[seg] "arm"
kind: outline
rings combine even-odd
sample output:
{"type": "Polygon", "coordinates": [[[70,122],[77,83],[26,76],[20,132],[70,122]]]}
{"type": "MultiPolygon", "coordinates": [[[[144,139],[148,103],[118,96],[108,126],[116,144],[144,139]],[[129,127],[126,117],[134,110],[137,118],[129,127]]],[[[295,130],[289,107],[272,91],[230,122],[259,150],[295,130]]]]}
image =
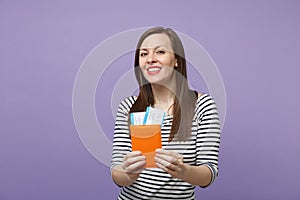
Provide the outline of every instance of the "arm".
{"type": "Polygon", "coordinates": [[[212,179],[212,174],[210,169],[205,165],[195,166],[191,166],[186,164],[182,164],[184,165],[182,172],[183,170],[182,176],[182,180],[183,180],[193,185],[196,185],[201,187],[205,187],[210,184],[210,183],[212,179]]]}
{"type": "Polygon", "coordinates": [[[117,166],[115,166],[112,170],[112,178],[115,183],[119,186],[128,186],[132,184],[138,177],[138,174],[134,174],[131,176],[125,173],[124,169],[119,165],[117,166]],[[132,176],[135,175],[137,176],[132,176]]]}
{"type": "Polygon", "coordinates": [[[193,166],[183,163],[183,159],[181,155],[171,151],[161,150],[163,149],[159,149],[157,150],[156,159],[156,164],[162,169],[171,175],[172,175],[172,177],[181,179],[193,185],[197,185],[201,187],[203,187],[208,186],[212,179],[212,174],[210,169],[206,165],[194,166],[193,166]]]}
{"type": "Polygon", "coordinates": [[[138,178],[140,173],[143,169],[145,164],[146,164],[145,157],[144,155],[143,157],[140,151],[135,151],[127,154],[124,158],[123,164],[115,166],[112,170],[112,176],[113,180],[117,185],[122,186],[128,186],[130,185],[138,178]]]}
{"type": "Polygon", "coordinates": [[[211,179],[208,185],[205,186],[205,187],[213,183],[216,178],[218,174],[218,161],[220,142],[220,123],[217,108],[213,98],[207,95],[203,95],[197,107],[197,113],[199,113],[197,120],[198,126],[196,143],[197,141],[197,148],[196,165],[200,166],[203,165],[209,169],[211,173],[211,179]]]}
{"type": "Polygon", "coordinates": [[[128,122],[128,112],[133,102],[133,98],[128,98],[123,101],[119,105],[116,117],[115,124],[114,132],[113,147],[111,165],[111,172],[112,178],[115,183],[120,186],[127,186],[132,184],[138,177],[145,164],[145,157],[141,155],[141,152],[136,151],[131,153],[131,142],[129,133],[128,122]]]}
{"type": "Polygon", "coordinates": [[[218,157],[220,138],[220,127],[218,115],[217,111],[216,106],[212,98],[206,95],[200,101],[197,106],[196,110],[198,127],[197,131],[196,146],[196,166],[193,166],[183,163],[182,155],[178,154],[179,153],[163,150],[158,150],[156,155],[156,159],[157,165],[175,178],[179,178],[193,185],[197,185],[201,187],[205,187],[211,184],[215,179],[218,173],[218,157]]]}

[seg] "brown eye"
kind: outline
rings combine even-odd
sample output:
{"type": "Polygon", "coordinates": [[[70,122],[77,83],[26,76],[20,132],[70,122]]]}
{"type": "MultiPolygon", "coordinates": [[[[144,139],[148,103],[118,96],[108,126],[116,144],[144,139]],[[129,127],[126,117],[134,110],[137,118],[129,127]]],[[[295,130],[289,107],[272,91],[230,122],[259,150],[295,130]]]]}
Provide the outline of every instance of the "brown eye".
{"type": "Polygon", "coordinates": [[[165,51],[164,50],[161,50],[157,51],[157,54],[165,54],[165,51]]]}
{"type": "Polygon", "coordinates": [[[139,54],[141,55],[139,56],[143,57],[147,55],[147,53],[143,52],[139,54]]]}

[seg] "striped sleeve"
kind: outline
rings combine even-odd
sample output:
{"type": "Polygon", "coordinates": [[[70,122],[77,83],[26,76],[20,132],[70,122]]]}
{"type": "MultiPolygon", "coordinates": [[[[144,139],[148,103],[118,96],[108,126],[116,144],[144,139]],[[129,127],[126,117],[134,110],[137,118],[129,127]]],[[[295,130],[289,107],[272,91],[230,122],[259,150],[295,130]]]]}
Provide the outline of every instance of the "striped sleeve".
{"type": "Polygon", "coordinates": [[[131,107],[135,100],[135,98],[133,97],[129,97],[125,99],[119,104],[119,106],[117,112],[115,123],[114,133],[113,146],[111,164],[111,170],[116,166],[122,164],[124,156],[129,152],[131,152],[131,142],[129,134],[128,121],[128,114],[131,107]]]}
{"type": "Polygon", "coordinates": [[[204,165],[208,167],[211,171],[212,176],[211,181],[206,187],[213,183],[216,178],[218,174],[218,158],[220,143],[220,124],[216,105],[214,101],[210,95],[204,94],[198,100],[196,108],[196,112],[198,128],[197,127],[196,150],[197,154],[196,159],[196,165],[204,165]]]}

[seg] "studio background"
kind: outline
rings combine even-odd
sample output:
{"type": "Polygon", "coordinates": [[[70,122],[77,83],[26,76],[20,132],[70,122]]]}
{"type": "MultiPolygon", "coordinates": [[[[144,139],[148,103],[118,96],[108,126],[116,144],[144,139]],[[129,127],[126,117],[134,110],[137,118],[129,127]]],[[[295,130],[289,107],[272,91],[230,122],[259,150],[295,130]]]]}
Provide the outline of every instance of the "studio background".
{"type": "MultiPolygon", "coordinates": [[[[161,26],[170,27],[191,37],[204,47],[217,65],[224,82],[227,96],[227,114],[221,137],[221,145],[219,159],[219,177],[213,185],[206,189],[196,188],[197,199],[250,200],[254,199],[265,200],[300,200],[299,175],[300,130],[299,126],[300,100],[299,85],[300,63],[299,59],[300,47],[300,1],[295,0],[215,1],[160,1],[156,0],[145,2],[135,0],[127,1],[29,1],[9,1],[1,0],[0,5],[0,196],[0,200],[42,199],[57,200],[70,199],[77,200],[116,199],[119,189],[111,180],[109,168],[98,161],[89,153],[81,142],[74,123],[72,112],[72,91],[77,72],[83,61],[93,48],[108,38],[123,31],[143,27],[161,26]]],[[[133,64],[133,58],[124,56],[111,64],[118,67],[111,68],[111,78],[126,68],[130,69],[133,64]]],[[[114,120],[110,110],[105,121],[105,133],[110,140],[113,135],[114,120]]],[[[101,116],[101,102],[103,84],[99,83],[97,95],[97,114],[101,116]]],[[[201,83],[193,82],[197,87],[202,87],[201,83]]],[[[196,88],[200,91],[207,88],[196,88]]]]}

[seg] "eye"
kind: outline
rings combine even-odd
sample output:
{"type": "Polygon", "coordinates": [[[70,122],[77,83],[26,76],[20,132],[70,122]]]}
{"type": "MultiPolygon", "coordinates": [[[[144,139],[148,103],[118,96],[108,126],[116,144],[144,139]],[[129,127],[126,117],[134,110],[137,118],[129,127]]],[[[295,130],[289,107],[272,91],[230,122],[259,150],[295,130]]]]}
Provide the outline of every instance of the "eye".
{"type": "Polygon", "coordinates": [[[147,55],[147,53],[145,52],[141,52],[140,55],[140,57],[143,57],[147,55]]]}
{"type": "Polygon", "coordinates": [[[158,50],[156,53],[161,55],[166,53],[165,52],[164,50],[163,50],[158,50]]]}
{"type": "Polygon", "coordinates": [[[143,57],[147,55],[149,53],[147,51],[141,50],[140,53],[140,57],[143,57]]]}

